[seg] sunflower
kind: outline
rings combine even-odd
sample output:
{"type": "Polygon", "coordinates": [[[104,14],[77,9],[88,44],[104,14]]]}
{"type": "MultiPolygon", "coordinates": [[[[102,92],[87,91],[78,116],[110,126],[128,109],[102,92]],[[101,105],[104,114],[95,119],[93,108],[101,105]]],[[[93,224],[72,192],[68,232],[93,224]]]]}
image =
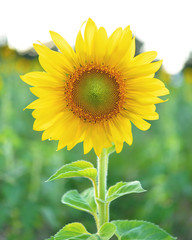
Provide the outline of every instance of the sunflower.
{"type": "Polygon", "coordinates": [[[133,139],[132,135],[131,122],[138,128],[144,131],[150,128],[150,123],[144,120],[155,120],[159,118],[155,105],[164,101],[157,96],[162,96],[169,93],[162,82],[154,77],[155,72],[160,68],[162,61],[157,61],[153,62],[157,55],[156,51],[145,52],[135,57],[135,37],[133,37],[129,26],[124,29],[118,28],[108,37],[106,31],[103,27],[97,28],[96,24],[89,18],[85,27],[83,38],[81,28],[76,39],[75,50],[56,32],[50,31],[51,38],[60,51],[59,52],[51,50],[43,44],[34,44],[34,48],[39,55],[39,61],[45,72],[32,72],[20,77],[27,84],[34,86],[29,90],[39,98],[25,108],[35,110],[31,113],[35,119],[33,129],[37,131],[44,131],[42,135],[42,140],[59,140],[58,145],[58,150],[67,146],[68,150],[72,149],[78,142],[83,142],[85,155],[93,148],[97,156],[99,156],[103,148],[107,148],[114,144],[117,153],[121,151],[124,141],[131,146],[133,139]]]}

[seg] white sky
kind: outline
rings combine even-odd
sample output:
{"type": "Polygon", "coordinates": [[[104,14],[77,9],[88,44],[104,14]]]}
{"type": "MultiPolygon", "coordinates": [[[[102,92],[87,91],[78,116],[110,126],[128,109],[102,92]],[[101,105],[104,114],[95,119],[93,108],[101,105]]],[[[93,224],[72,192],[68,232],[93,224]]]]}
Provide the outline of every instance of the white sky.
{"type": "Polygon", "coordinates": [[[180,71],[192,48],[192,0],[114,0],[52,0],[35,0],[31,1],[27,0],[0,0],[0,36],[7,35],[9,46],[21,51],[32,47],[32,44],[38,40],[42,42],[47,42],[51,40],[48,30],[53,30],[59,33],[72,45],[74,45],[77,33],[82,23],[90,17],[95,21],[98,26],[104,26],[109,34],[119,26],[123,27],[130,25],[133,32],[139,39],[145,43],[144,48],[145,51],[154,50],[158,52],[158,58],[163,59],[164,68],[170,73],[175,74],[180,71]]]}

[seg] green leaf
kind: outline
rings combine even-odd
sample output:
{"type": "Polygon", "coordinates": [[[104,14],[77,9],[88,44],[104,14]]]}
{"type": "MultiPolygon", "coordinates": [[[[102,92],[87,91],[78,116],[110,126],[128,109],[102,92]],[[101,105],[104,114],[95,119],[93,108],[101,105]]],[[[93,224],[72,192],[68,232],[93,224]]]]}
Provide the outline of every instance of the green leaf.
{"type": "Polygon", "coordinates": [[[92,188],[90,188],[86,190],[82,193],[80,195],[79,192],[77,190],[73,190],[69,191],[63,195],[62,199],[61,200],[62,203],[77,209],[80,210],[88,212],[93,215],[95,215],[97,211],[97,207],[95,202],[94,193],[94,189],[92,188]]]}
{"type": "Polygon", "coordinates": [[[123,240],[131,240],[135,239],[140,240],[172,240],[176,239],[160,228],[156,225],[152,223],[144,221],[130,220],[132,221],[124,220],[117,220],[119,221],[115,221],[111,222],[114,223],[117,229],[116,232],[118,239],[123,240]]]}
{"type": "Polygon", "coordinates": [[[87,240],[90,235],[91,235],[85,228],[81,223],[72,223],[70,224],[69,224],[64,227],[56,234],[52,240],[83,240],[87,240]]]}
{"type": "Polygon", "coordinates": [[[107,240],[111,239],[111,237],[115,234],[116,228],[116,226],[112,223],[106,223],[104,224],[103,224],[101,228],[99,230],[97,234],[94,234],[89,237],[88,240],[107,240]]]}
{"type": "Polygon", "coordinates": [[[101,228],[100,228],[98,233],[102,240],[109,240],[114,234],[116,230],[116,226],[112,223],[106,223],[104,224],[103,224],[101,228]]]}
{"type": "Polygon", "coordinates": [[[107,201],[110,202],[124,195],[132,193],[138,193],[145,192],[145,191],[142,187],[139,181],[135,181],[131,182],[119,182],[113,186],[108,189],[107,197],[107,201]]]}
{"type": "Polygon", "coordinates": [[[103,240],[100,238],[101,237],[96,234],[94,234],[90,236],[87,240],[103,240]]]}
{"type": "Polygon", "coordinates": [[[97,171],[91,163],[83,160],[80,160],[69,164],[67,164],[63,166],[54,174],[46,181],[50,181],[63,178],[79,177],[83,177],[88,178],[93,181],[96,181],[97,171]]]}

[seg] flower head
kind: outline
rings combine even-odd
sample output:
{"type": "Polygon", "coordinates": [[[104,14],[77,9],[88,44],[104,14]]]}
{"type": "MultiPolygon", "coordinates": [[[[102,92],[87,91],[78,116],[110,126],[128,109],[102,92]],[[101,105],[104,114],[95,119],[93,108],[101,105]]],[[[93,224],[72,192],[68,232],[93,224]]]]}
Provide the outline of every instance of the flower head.
{"type": "Polygon", "coordinates": [[[59,34],[51,31],[50,33],[53,40],[60,52],[53,51],[42,44],[34,44],[35,49],[39,55],[39,61],[45,72],[32,72],[20,77],[23,81],[33,86],[30,90],[39,98],[25,108],[34,109],[32,114],[35,119],[33,129],[37,131],[43,131],[42,140],[59,140],[58,146],[58,150],[66,146],[70,149],[80,142],[84,142],[84,152],[87,153],[93,148],[98,156],[104,148],[110,147],[114,143],[117,152],[121,152],[124,142],[132,145],[132,137],[131,122],[140,129],[145,131],[151,126],[146,120],[154,120],[158,119],[155,104],[163,102],[158,96],[162,96],[169,93],[162,82],[154,77],[155,72],[160,68],[162,61],[151,62],[156,58],[157,53],[153,51],[143,53],[135,57],[135,37],[132,37],[132,33],[129,26],[124,29],[118,27],[109,38],[106,31],[103,27],[98,28],[92,20],[88,18],[83,37],[80,29],[76,39],[75,52],[72,48],[59,34]]]}

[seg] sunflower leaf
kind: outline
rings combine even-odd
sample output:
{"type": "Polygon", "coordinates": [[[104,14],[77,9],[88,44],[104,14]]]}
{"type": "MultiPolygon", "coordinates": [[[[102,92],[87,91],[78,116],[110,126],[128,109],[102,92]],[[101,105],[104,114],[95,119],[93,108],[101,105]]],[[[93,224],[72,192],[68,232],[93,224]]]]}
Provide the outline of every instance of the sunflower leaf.
{"type": "Polygon", "coordinates": [[[76,223],[72,223],[65,226],[57,233],[52,237],[46,240],[49,240],[81,240],[87,240],[88,238],[91,234],[88,232],[87,231],[84,226],[80,223],[74,222],[76,223]]]}
{"type": "Polygon", "coordinates": [[[63,166],[54,174],[46,181],[50,181],[58,179],[66,178],[79,177],[83,177],[88,178],[93,181],[96,181],[97,171],[91,163],[83,160],[79,160],[79,161],[74,162],[63,166]]]}
{"type": "Polygon", "coordinates": [[[107,201],[110,202],[124,195],[132,193],[138,193],[145,192],[145,191],[142,187],[139,181],[135,181],[131,182],[119,182],[112,186],[108,189],[107,197],[107,201]]]}
{"type": "Polygon", "coordinates": [[[116,230],[116,227],[113,223],[109,222],[104,224],[103,224],[101,228],[100,228],[98,233],[102,240],[109,240],[114,234],[116,230]]]}
{"type": "Polygon", "coordinates": [[[95,234],[94,234],[90,236],[87,240],[102,240],[99,235],[95,234]]]}
{"type": "Polygon", "coordinates": [[[111,237],[115,234],[116,228],[116,227],[113,223],[109,222],[105,223],[104,223],[99,230],[98,233],[94,234],[93,234],[87,239],[90,240],[107,240],[111,239],[111,237]]]}
{"type": "Polygon", "coordinates": [[[97,211],[97,207],[95,201],[94,193],[94,189],[93,188],[89,188],[80,194],[77,190],[73,190],[69,191],[63,195],[62,199],[61,200],[62,203],[74,208],[79,209],[77,210],[85,211],[93,215],[95,215],[97,211]]]}
{"type": "Polygon", "coordinates": [[[118,239],[125,240],[139,239],[146,240],[154,240],[152,239],[159,240],[172,240],[177,239],[170,235],[165,231],[158,226],[152,223],[144,221],[130,220],[132,221],[124,220],[118,220],[112,222],[116,227],[116,237],[117,235],[118,239]]]}

